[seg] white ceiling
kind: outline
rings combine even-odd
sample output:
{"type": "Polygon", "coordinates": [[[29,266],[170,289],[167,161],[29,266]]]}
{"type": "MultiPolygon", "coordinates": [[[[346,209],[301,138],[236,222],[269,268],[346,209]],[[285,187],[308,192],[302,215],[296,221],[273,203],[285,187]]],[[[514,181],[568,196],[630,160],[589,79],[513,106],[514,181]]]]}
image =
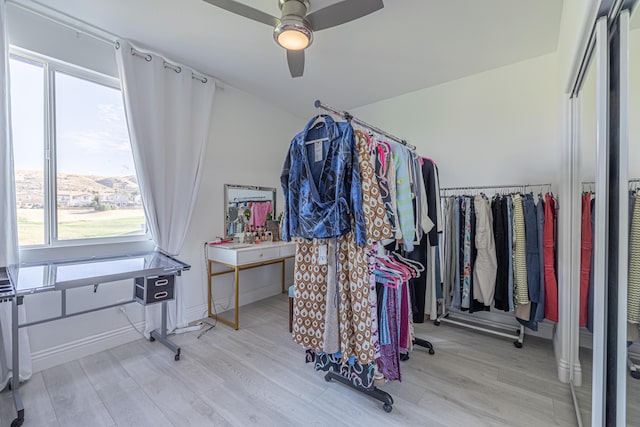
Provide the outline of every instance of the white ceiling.
{"type": "MultiPolygon", "coordinates": [[[[271,27],[237,16],[198,0],[39,0],[45,5],[161,53],[174,60],[216,77],[233,86],[263,98],[297,115],[306,116],[314,112],[313,101],[317,98],[340,109],[348,109],[556,51],[563,0],[386,0],[384,9],[350,23],[316,33],[314,43],[306,52],[305,75],[294,80],[289,75],[285,51],[273,41],[271,27]]],[[[279,17],[277,0],[241,1],[279,17]]],[[[319,9],[338,0],[311,0],[311,10],[319,9]]]]}

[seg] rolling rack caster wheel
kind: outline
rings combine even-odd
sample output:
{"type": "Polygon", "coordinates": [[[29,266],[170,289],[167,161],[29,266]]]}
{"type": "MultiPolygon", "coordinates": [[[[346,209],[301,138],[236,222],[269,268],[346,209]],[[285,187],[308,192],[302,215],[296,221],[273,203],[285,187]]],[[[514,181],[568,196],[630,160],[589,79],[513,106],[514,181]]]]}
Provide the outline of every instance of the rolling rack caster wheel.
{"type": "Polygon", "coordinates": [[[436,319],[437,320],[433,320],[435,321],[433,322],[435,326],[440,326],[441,322],[440,321],[436,319]]]}
{"type": "MultiPolygon", "coordinates": [[[[18,427],[22,426],[24,422],[24,418],[17,418],[13,420],[11,424],[11,427],[18,427]]],[[[389,412],[388,410],[387,412],[389,412]]]]}
{"type": "Polygon", "coordinates": [[[522,348],[523,344],[522,343],[518,341],[514,341],[514,346],[519,349],[522,348]]]}
{"type": "Polygon", "coordinates": [[[384,411],[388,413],[392,412],[393,406],[387,403],[386,402],[383,406],[384,411]]]}
{"type": "Polygon", "coordinates": [[[326,375],[325,374],[324,378],[326,382],[331,382],[332,380],[332,378],[330,376],[326,375]]]}
{"type": "Polygon", "coordinates": [[[154,337],[150,336],[149,341],[152,342],[156,341],[154,337]]]}
{"type": "Polygon", "coordinates": [[[176,361],[179,361],[180,359],[180,354],[176,354],[174,357],[175,362],[176,361]]]}
{"type": "Polygon", "coordinates": [[[429,348],[428,352],[430,355],[434,355],[435,354],[435,350],[433,348],[429,348]]]}
{"type": "Polygon", "coordinates": [[[631,370],[633,371],[630,371],[630,375],[635,379],[640,379],[640,371],[635,370],[631,370]]]}

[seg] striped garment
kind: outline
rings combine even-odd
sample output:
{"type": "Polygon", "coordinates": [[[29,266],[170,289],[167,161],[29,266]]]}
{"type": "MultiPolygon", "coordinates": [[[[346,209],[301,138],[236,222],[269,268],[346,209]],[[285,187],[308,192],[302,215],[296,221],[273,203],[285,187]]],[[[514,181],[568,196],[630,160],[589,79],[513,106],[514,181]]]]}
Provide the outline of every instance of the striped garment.
{"type": "Polygon", "coordinates": [[[516,305],[529,304],[526,256],[526,240],[524,216],[522,195],[518,194],[512,195],[513,205],[513,225],[514,243],[513,247],[514,279],[514,289],[516,305]]]}
{"type": "Polygon", "coordinates": [[[640,197],[636,196],[634,203],[633,215],[632,215],[629,246],[629,266],[628,287],[627,310],[627,321],[634,324],[640,323],[640,197]]]}

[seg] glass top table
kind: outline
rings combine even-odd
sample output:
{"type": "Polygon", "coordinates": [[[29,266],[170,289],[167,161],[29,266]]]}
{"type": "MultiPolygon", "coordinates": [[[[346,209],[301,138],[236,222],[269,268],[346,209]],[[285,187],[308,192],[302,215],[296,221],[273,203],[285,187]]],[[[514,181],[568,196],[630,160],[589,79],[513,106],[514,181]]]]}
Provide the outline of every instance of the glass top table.
{"type": "Polygon", "coordinates": [[[139,277],[166,274],[175,274],[190,269],[189,265],[157,251],[143,253],[104,257],[96,257],[67,260],[16,264],[9,266],[8,270],[17,294],[22,295],[39,292],[66,289],[139,277]]]}

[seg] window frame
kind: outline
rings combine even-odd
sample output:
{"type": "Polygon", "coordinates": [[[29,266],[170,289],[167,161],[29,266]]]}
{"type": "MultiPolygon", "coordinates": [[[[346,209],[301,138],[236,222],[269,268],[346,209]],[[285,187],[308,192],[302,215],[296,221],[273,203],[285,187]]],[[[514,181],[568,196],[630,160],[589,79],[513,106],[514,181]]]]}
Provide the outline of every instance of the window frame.
{"type": "Polygon", "coordinates": [[[56,95],[55,76],[56,72],[97,84],[122,91],[120,80],[111,76],[12,45],[9,46],[9,59],[21,61],[43,67],[44,133],[44,150],[42,154],[43,165],[44,207],[44,244],[19,245],[21,250],[62,247],[86,246],[100,244],[109,244],[147,241],[152,239],[145,219],[145,232],[136,235],[59,240],[58,235],[57,210],[57,175],[56,148],[57,144],[56,123],[56,95]]]}

